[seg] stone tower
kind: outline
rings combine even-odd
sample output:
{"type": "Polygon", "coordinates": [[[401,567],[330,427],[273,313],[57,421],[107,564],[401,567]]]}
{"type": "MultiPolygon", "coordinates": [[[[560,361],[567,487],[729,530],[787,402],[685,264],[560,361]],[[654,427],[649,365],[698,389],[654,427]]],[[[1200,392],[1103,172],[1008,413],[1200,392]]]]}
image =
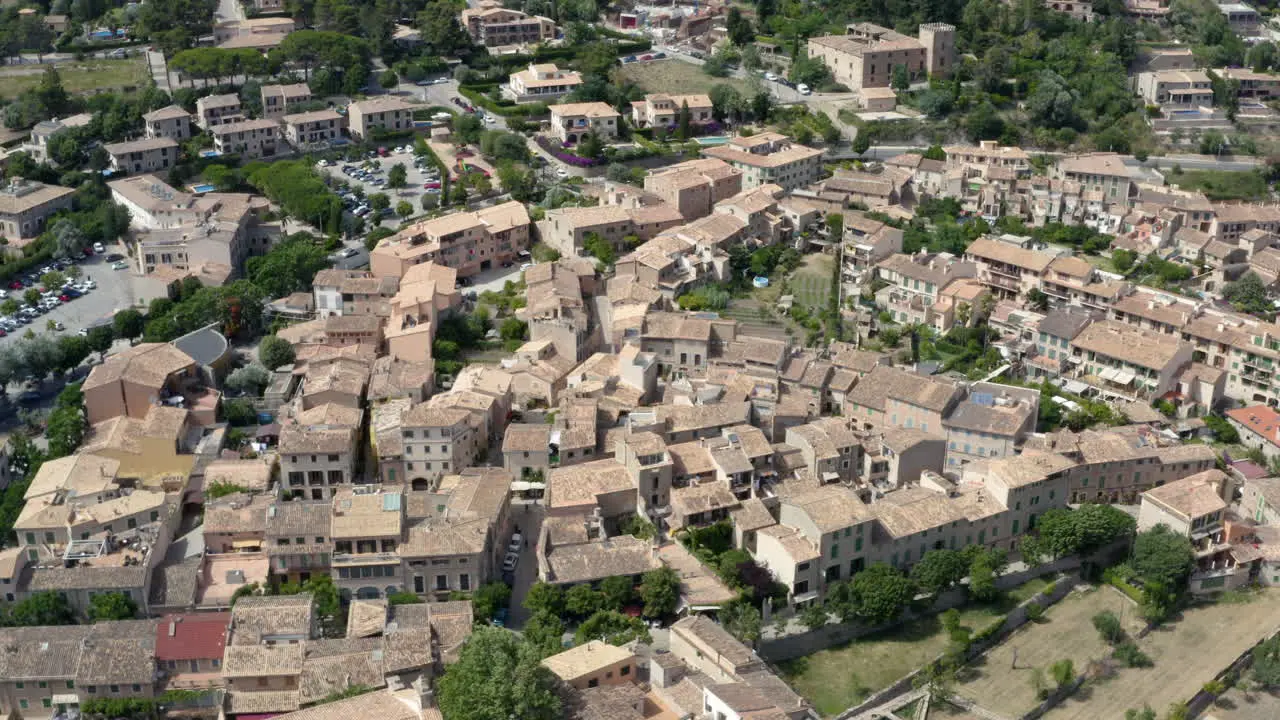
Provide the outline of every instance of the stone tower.
{"type": "Polygon", "coordinates": [[[919,41],[925,46],[927,57],[927,67],[930,77],[936,77],[945,78],[951,74],[955,61],[955,26],[943,23],[928,23],[919,25],[918,35],[919,41]]]}

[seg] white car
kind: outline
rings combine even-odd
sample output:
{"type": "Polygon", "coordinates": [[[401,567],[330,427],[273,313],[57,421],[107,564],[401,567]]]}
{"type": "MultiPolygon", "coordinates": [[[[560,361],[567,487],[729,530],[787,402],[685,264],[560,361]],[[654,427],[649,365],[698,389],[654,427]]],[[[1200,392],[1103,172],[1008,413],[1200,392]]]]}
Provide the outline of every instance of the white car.
{"type": "Polygon", "coordinates": [[[514,572],[519,560],[519,554],[512,552],[508,552],[505,556],[503,561],[502,568],[503,572],[514,572]]]}
{"type": "Polygon", "coordinates": [[[796,90],[802,95],[806,95],[806,96],[811,94],[811,89],[805,84],[801,83],[796,86],[796,90]]]}
{"type": "Polygon", "coordinates": [[[561,167],[556,169],[556,175],[561,178],[568,178],[569,174],[566,168],[561,167]]]}
{"type": "Polygon", "coordinates": [[[777,81],[778,77],[775,73],[771,72],[766,72],[765,75],[766,80],[771,81],[777,81]]]}
{"type": "Polygon", "coordinates": [[[101,242],[96,242],[93,246],[93,251],[97,254],[101,254],[105,253],[105,247],[101,242]]]}
{"type": "Polygon", "coordinates": [[[523,538],[521,533],[517,532],[512,534],[512,536],[507,548],[508,552],[513,552],[518,553],[522,546],[523,538]]]}
{"type": "Polygon", "coordinates": [[[358,251],[356,249],[347,247],[340,251],[339,256],[343,258],[348,258],[352,257],[356,255],[358,251]]]}

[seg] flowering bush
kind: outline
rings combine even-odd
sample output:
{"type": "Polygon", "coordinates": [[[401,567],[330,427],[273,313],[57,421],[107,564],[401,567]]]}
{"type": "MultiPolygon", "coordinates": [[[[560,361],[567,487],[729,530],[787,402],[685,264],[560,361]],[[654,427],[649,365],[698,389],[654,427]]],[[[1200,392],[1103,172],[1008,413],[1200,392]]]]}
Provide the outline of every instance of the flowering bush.
{"type": "Polygon", "coordinates": [[[584,157],[568,152],[566,147],[561,143],[543,135],[537,135],[536,141],[540,147],[561,161],[571,166],[584,168],[600,165],[603,161],[584,157]]]}

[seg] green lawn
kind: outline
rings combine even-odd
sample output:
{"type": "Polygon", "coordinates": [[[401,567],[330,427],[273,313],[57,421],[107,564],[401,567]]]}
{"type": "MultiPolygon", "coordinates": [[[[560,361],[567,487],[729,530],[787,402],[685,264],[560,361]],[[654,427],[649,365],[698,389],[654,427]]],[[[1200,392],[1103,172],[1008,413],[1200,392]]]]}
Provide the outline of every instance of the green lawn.
{"type": "Polygon", "coordinates": [[[830,298],[831,280],[834,258],[824,254],[811,254],[805,256],[803,264],[788,277],[789,290],[795,297],[797,303],[813,308],[822,309],[826,307],[830,298]]]}
{"type": "MultiPolygon", "coordinates": [[[[822,716],[833,716],[858,703],[933,659],[947,647],[948,639],[937,616],[928,616],[882,633],[867,636],[854,642],[780,664],[784,679],[800,694],[811,701],[822,716]]],[[[1003,616],[1001,606],[975,606],[961,611],[961,624],[976,633],[1003,616]]]]}
{"type": "MultiPolygon", "coordinates": [[[[145,83],[148,73],[145,59],[140,57],[128,59],[97,59],[80,62],[61,63],[56,66],[64,88],[71,93],[112,90],[127,87],[137,87],[145,83]]],[[[24,90],[39,85],[45,67],[27,66],[9,66],[0,71],[0,97],[13,98],[24,90]]]]}

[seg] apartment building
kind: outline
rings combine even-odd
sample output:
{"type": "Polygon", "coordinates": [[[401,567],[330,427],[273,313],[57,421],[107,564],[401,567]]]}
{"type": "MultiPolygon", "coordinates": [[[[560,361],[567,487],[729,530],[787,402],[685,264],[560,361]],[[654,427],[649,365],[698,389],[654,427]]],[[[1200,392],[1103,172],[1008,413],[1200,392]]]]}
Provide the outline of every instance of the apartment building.
{"type": "Polygon", "coordinates": [[[282,152],[287,151],[288,147],[280,142],[280,126],[277,121],[270,119],[253,119],[219,124],[207,130],[213,137],[214,149],[222,155],[236,155],[248,159],[256,159],[271,158],[282,152]]]}
{"type": "Polygon", "coordinates": [[[700,158],[649,171],[645,178],[644,188],[678,211],[685,220],[693,220],[711,214],[716,204],[730,199],[742,191],[742,171],[714,158],[700,158]]]}
{"type": "Polygon", "coordinates": [[[392,96],[386,96],[352,103],[347,107],[347,114],[349,130],[352,135],[363,140],[373,139],[379,132],[394,133],[409,131],[414,128],[413,114],[420,106],[406,102],[398,97],[392,96]]]}
{"type": "Polygon", "coordinates": [[[220,274],[225,278],[241,272],[248,257],[266,252],[281,232],[280,224],[263,220],[269,205],[265,198],[239,193],[209,193],[199,196],[176,190],[152,174],[110,181],[112,198],[130,211],[136,266],[138,274],[151,274],[162,268],[179,271],[179,276],[186,274],[220,274]]]}
{"type": "Polygon", "coordinates": [[[192,137],[191,115],[178,105],[171,105],[150,112],[143,115],[145,133],[147,138],[169,138],[180,142],[192,137]]]}
{"type": "Polygon", "coordinates": [[[705,371],[711,358],[719,355],[724,345],[736,338],[736,322],[723,320],[712,320],[684,313],[651,312],[645,316],[642,330],[639,335],[640,349],[646,353],[651,353],[656,357],[660,368],[678,371],[684,373],[700,373],[705,371]]]}
{"type": "Polygon", "coordinates": [[[766,132],[747,137],[734,137],[725,145],[703,149],[704,156],[721,160],[742,171],[742,186],[745,191],[769,184],[779,185],[783,190],[792,190],[819,180],[822,170],[821,163],[822,151],[794,143],[784,135],[772,132],[766,132]]]}
{"type": "Polygon", "coordinates": [[[962,397],[961,388],[940,378],[920,376],[905,370],[880,364],[859,381],[846,398],[847,416],[853,420],[854,424],[868,430],[890,427],[901,427],[931,432],[940,436],[945,433],[943,420],[962,397]]]}
{"type": "Polygon", "coordinates": [[[284,490],[295,497],[309,498],[315,500],[333,498],[341,488],[354,482],[359,456],[357,428],[348,426],[333,427],[290,424],[281,428],[279,439],[280,474],[284,490]]]}
{"type": "Polygon", "coordinates": [[[388,352],[391,357],[403,360],[431,357],[431,350],[439,316],[460,307],[463,298],[457,287],[457,272],[453,269],[429,262],[424,264],[409,266],[399,284],[399,289],[389,302],[389,317],[385,330],[388,352]]]}
{"type": "Polygon", "coordinates": [[[1280,456],[1280,415],[1273,407],[1266,405],[1252,405],[1226,411],[1225,416],[1240,435],[1241,443],[1247,447],[1260,450],[1268,461],[1280,456]]]}
{"type": "Polygon", "coordinates": [[[713,121],[711,99],[705,94],[679,95],[657,94],[647,94],[644,99],[631,102],[632,112],[631,119],[634,126],[638,128],[665,128],[674,131],[679,125],[682,114],[688,109],[690,123],[694,125],[704,125],[713,121]]]}
{"type": "Polygon", "coordinates": [[[370,255],[370,267],[375,276],[404,277],[411,266],[428,262],[455,270],[458,277],[466,277],[506,262],[512,262],[529,247],[529,215],[523,203],[513,201],[474,211],[456,213],[416,223],[381,241],[370,255]]]}
{"type": "Polygon", "coordinates": [[[392,298],[397,294],[400,286],[400,279],[393,276],[377,278],[371,273],[364,271],[332,269],[326,269],[317,273],[313,285],[313,294],[318,318],[326,318],[330,316],[367,315],[386,317],[390,315],[392,298]]]}
{"type": "Polygon", "coordinates": [[[342,489],[333,497],[331,527],[334,550],[332,557],[333,579],[339,589],[359,599],[380,598],[405,589],[404,570],[400,555],[405,523],[405,496],[400,492],[381,489],[374,485],[342,489]]]}
{"type": "Polygon", "coordinates": [[[533,44],[553,40],[559,32],[554,20],[541,16],[529,15],[521,11],[505,8],[495,0],[486,0],[473,7],[468,7],[460,13],[460,22],[474,43],[487,47],[496,47],[533,44]]]}
{"type": "Polygon", "coordinates": [[[1136,173],[1123,162],[1124,156],[1114,153],[1105,153],[1101,152],[1064,157],[1059,160],[1053,171],[1057,178],[1077,182],[1083,192],[1101,193],[1102,202],[1106,204],[1126,204],[1136,189],[1134,182],[1136,173]]]}
{"type": "Polygon", "coordinates": [[[284,128],[284,139],[297,150],[315,145],[326,145],[341,138],[346,124],[346,117],[333,110],[321,110],[310,112],[284,115],[280,119],[284,128]]]}
{"type": "Polygon", "coordinates": [[[155,644],[155,668],[159,684],[166,689],[198,689],[222,686],[221,666],[231,618],[230,612],[172,614],[162,617],[156,625],[155,644]]]}
{"type": "Polygon", "coordinates": [[[57,134],[65,130],[84,127],[90,123],[93,116],[88,113],[81,113],[60,119],[51,119],[38,122],[31,129],[29,139],[18,148],[38,162],[55,164],[49,152],[49,141],[57,134]]]}
{"type": "Polygon", "coordinates": [[[1234,68],[1229,67],[1215,69],[1215,73],[1224,78],[1238,82],[1238,97],[1260,100],[1266,100],[1280,95],[1280,75],[1256,72],[1248,68],[1234,68]]]}
{"type": "Polygon", "coordinates": [[[5,671],[0,682],[0,710],[11,716],[42,720],[63,717],[91,700],[151,699],[156,695],[155,672],[156,620],[101,622],[83,625],[7,628],[0,635],[6,649],[5,671]]]}
{"type": "Polygon", "coordinates": [[[260,92],[263,118],[271,120],[278,120],[291,113],[298,105],[308,103],[312,100],[311,90],[305,82],[287,85],[275,84],[262,86],[260,92]]]}
{"type": "Polygon", "coordinates": [[[1018,388],[1000,384],[979,382],[967,388],[967,397],[956,405],[942,422],[947,438],[946,466],[949,470],[971,463],[995,457],[1006,457],[1016,454],[1026,437],[1035,430],[1039,414],[1040,395],[1038,390],[1018,388]]]}
{"type": "Polygon", "coordinates": [[[503,92],[516,103],[530,103],[537,102],[550,103],[576,90],[583,82],[581,74],[571,70],[563,70],[551,63],[544,64],[530,64],[528,68],[510,75],[507,84],[503,86],[503,92]]]}
{"type": "Polygon", "coordinates": [[[270,574],[282,582],[304,583],[315,574],[332,574],[331,557],[334,549],[332,533],[333,500],[307,500],[297,497],[287,501],[275,500],[266,511],[262,540],[265,552],[270,560],[270,574]]]}
{"type": "Polygon", "coordinates": [[[1059,376],[1068,369],[1068,360],[1071,356],[1071,343],[1083,329],[1101,316],[1095,314],[1062,308],[1052,310],[1039,321],[1025,360],[1029,376],[1054,378],[1059,376]]]}
{"type": "Polygon", "coordinates": [[[1256,545],[1233,545],[1231,536],[1244,534],[1231,527],[1238,518],[1228,517],[1228,502],[1235,490],[1235,482],[1220,470],[1212,469],[1142,492],[1136,528],[1141,532],[1161,525],[1189,540],[1195,553],[1195,564],[1189,579],[1189,588],[1192,593],[1218,592],[1243,586],[1254,580],[1255,574],[1250,570],[1260,557],[1256,545]]]}
{"type": "Polygon", "coordinates": [[[969,167],[998,168],[1009,170],[1019,177],[1030,176],[1032,169],[1029,156],[1021,147],[1000,145],[998,141],[979,141],[978,146],[968,145],[951,145],[944,148],[946,155],[945,164],[946,168],[969,167]]]}
{"type": "Polygon", "coordinates": [[[427,403],[420,403],[404,413],[401,418],[401,432],[404,451],[406,476],[415,490],[429,488],[435,479],[447,474],[455,473],[473,464],[475,457],[487,447],[487,438],[470,413],[463,409],[434,407],[427,403]]]}
{"type": "Polygon", "coordinates": [[[1111,320],[1104,320],[1087,326],[1071,343],[1073,356],[1080,358],[1079,373],[1088,382],[1106,390],[1124,395],[1147,399],[1160,397],[1173,388],[1178,374],[1192,361],[1192,346],[1177,337],[1153,332],[1111,320]]]}
{"type": "Polygon", "coordinates": [[[550,108],[551,116],[550,123],[552,136],[567,145],[575,144],[583,140],[590,134],[607,143],[617,138],[620,114],[607,104],[600,102],[585,102],[554,105],[550,108]]]}
{"type": "Polygon", "coordinates": [[[542,242],[555,249],[564,257],[575,257],[582,254],[583,245],[589,234],[598,235],[616,250],[624,253],[631,243],[651,240],[661,232],[681,224],[683,220],[678,209],[663,203],[653,206],[632,208],[610,205],[591,207],[567,207],[547,212],[544,220],[539,222],[539,232],[542,242]]]}
{"type": "Polygon", "coordinates": [[[110,166],[113,171],[126,174],[163,172],[172,167],[178,161],[179,145],[174,139],[167,137],[156,137],[111,144],[103,146],[110,159],[110,166]]]}
{"type": "Polygon", "coordinates": [[[72,207],[74,199],[74,189],[14,178],[0,188],[0,235],[19,245],[25,240],[33,239],[45,231],[47,219],[55,213],[72,207]]]}
{"type": "Polygon", "coordinates": [[[93,367],[81,388],[84,394],[86,418],[91,426],[119,415],[144,420],[158,402],[202,412],[207,405],[216,406],[217,391],[205,387],[198,365],[192,357],[168,343],[141,343],[109,357],[102,363],[93,367]],[[206,397],[210,393],[215,397],[206,397]]]}
{"type": "Polygon", "coordinates": [[[1233,246],[1238,244],[1240,239],[1251,230],[1262,230],[1273,234],[1280,233],[1280,206],[1245,203],[1215,203],[1213,206],[1214,218],[1208,233],[1215,239],[1233,246]]]}
{"type": "Polygon", "coordinates": [[[921,24],[917,39],[870,23],[849,24],[846,35],[810,38],[808,42],[808,57],[820,59],[830,69],[833,79],[856,92],[864,88],[881,88],[890,86],[896,67],[904,67],[913,83],[927,77],[945,77],[950,73],[955,61],[955,27],[940,23],[921,24]]]}
{"type": "Polygon", "coordinates": [[[245,118],[239,97],[237,94],[208,95],[197,100],[196,122],[202,128],[206,130],[224,123],[241,121],[245,118]]]}
{"type": "Polygon", "coordinates": [[[499,577],[502,558],[511,535],[513,525],[510,504],[512,475],[504,469],[491,467],[472,467],[444,476],[433,486],[424,512],[409,511],[404,541],[398,551],[404,563],[406,589],[435,600],[446,600],[451,593],[471,591],[499,577]]]}
{"type": "Polygon", "coordinates": [[[997,296],[1017,300],[1025,300],[1030,290],[1039,290],[1050,265],[1055,259],[1055,255],[1026,248],[1023,244],[1030,239],[1011,236],[997,238],[983,236],[972,242],[965,252],[964,259],[975,264],[977,271],[976,279],[993,291],[997,296]]]}

